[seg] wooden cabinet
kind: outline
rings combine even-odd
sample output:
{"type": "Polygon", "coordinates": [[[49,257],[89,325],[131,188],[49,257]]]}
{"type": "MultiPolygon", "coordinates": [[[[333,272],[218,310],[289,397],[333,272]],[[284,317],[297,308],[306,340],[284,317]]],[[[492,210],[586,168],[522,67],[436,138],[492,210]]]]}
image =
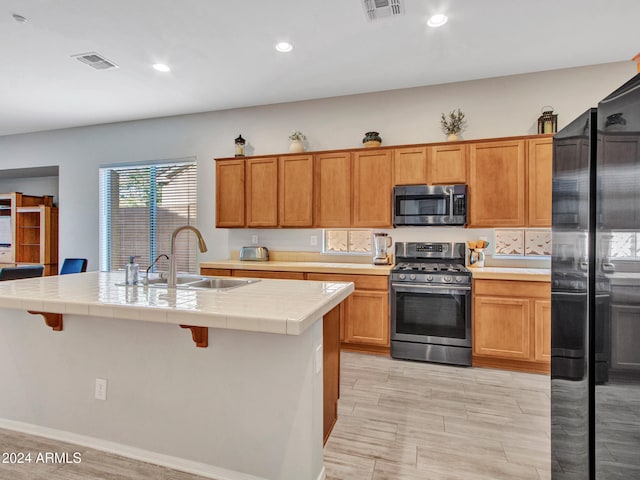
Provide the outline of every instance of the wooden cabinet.
{"type": "Polygon", "coordinates": [[[494,280],[474,280],[473,325],[473,365],[494,367],[535,372],[550,372],[550,282],[541,282],[494,280]]]}
{"type": "Polygon", "coordinates": [[[375,150],[361,151],[353,153],[353,209],[352,226],[358,228],[392,227],[392,150],[375,150]]]}
{"type": "Polygon", "coordinates": [[[216,162],[216,227],[221,228],[245,227],[245,159],[237,160],[233,160],[220,160],[216,162]]]}
{"type": "Polygon", "coordinates": [[[253,158],[245,160],[246,176],[246,187],[245,191],[246,211],[246,223],[247,227],[278,227],[278,157],[267,157],[265,158],[253,158]]]}
{"type": "Polygon", "coordinates": [[[344,301],[344,317],[342,343],[344,349],[388,354],[390,341],[388,276],[307,273],[307,280],[354,282],[355,289],[351,296],[344,301]]]}
{"type": "Polygon", "coordinates": [[[525,139],[508,141],[471,143],[469,147],[469,226],[476,227],[501,227],[524,226],[526,218],[525,203],[525,169],[526,165],[525,148],[525,139]]]}
{"type": "Polygon", "coordinates": [[[201,275],[210,276],[231,276],[232,274],[232,270],[230,269],[208,268],[202,268],[200,269],[200,273],[201,275]]]}
{"type": "Polygon", "coordinates": [[[315,192],[315,222],[317,227],[349,227],[351,223],[352,200],[351,171],[351,155],[348,151],[316,155],[315,162],[314,188],[315,192]]]}
{"type": "Polygon", "coordinates": [[[466,155],[467,147],[463,144],[459,144],[445,145],[447,144],[430,147],[428,162],[427,167],[428,184],[442,184],[447,185],[467,183],[467,162],[466,155]]]}
{"type": "Polygon", "coordinates": [[[283,227],[296,227],[300,228],[313,226],[313,213],[314,163],[312,155],[280,157],[279,161],[279,180],[278,184],[279,200],[279,225],[283,227]]]}
{"type": "Polygon", "coordinates": [[[394,176],[393,185],[416,185],[428,183],[427,174],[427,147],[411,147],[409,148],[400,148],[394,149],[393,158],[394,176]]]}
{"type": "Polygon", "coordinates": [[[545,138],[528,140],[527,177],[528,198],[527,213],[527,226],[534,227],[551,227],[552,195],[552,139],[548,137],[545,138]]]}

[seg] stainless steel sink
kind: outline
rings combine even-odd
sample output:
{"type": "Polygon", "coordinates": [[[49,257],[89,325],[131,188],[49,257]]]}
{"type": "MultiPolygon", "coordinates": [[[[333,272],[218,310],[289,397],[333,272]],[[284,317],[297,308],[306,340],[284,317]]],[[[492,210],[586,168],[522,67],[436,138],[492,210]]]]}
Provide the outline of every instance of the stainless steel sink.
{"type": "MultiPolygon", "coordinates": [[[[195,275],[178,275],[176,279],[176,289],[197,290],[224,290],[243,286],[260,281],[259,279],[241,279],[225,277],[210,277],[195,275]]],[[[161,288],[169,288],[165,278],[158,277],[149,279],[145,282],[141,282],[136,285],[138,287],[161,288]]],[[[123,282],[115,284],[121,286],[126,286],[123,282]]]]}

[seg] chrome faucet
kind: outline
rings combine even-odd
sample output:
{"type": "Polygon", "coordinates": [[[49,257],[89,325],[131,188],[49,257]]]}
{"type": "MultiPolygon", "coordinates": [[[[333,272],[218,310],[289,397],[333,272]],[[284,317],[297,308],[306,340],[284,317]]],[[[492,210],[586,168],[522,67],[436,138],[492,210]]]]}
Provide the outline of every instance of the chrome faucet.
{"type": "Polygon", "coordinates": [[[175,288],[177,281],[177,271],[175,251],[175,241],[178,234],[184,230],[190,230],[196,235],[198,239],[200,252],[204,253],[207,251],[207,247],[200,231],[195,227],[189,225],[185,225],[177,228],[173,231],[170,244],[170,264],[167,282],[167,286],[175,288]]]}

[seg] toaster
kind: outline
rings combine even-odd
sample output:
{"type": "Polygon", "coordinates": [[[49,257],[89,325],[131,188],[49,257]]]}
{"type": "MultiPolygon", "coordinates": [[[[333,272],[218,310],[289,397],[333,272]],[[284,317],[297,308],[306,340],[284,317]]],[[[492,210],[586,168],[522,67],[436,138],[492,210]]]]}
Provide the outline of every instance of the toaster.
{"type": "Polygon", "coordinates": [[[268,261],[269,257],[268,248],[261,246],[246,246],[241,248],[240,253],[239,259],[242,261],[268,261]]]}

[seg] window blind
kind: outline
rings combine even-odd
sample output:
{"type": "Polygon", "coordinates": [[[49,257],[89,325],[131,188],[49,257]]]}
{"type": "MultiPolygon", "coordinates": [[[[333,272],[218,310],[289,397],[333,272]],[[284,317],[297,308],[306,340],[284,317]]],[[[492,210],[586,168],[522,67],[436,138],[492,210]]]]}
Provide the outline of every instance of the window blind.
{"type": "MultiPolygon", "coordinates": [[[[186,162],[106,167],[100,169],[101,271],[121,270],[132,255],[136,255],[142,271],[160,254],[169,254],[171,234],[177,227],[196,224],[197,180],[196,162],[186,162]]],[[[195,236],[181,233],[176,240],[176,253],[177,271],[182,272],[197,273],[196,255],[197,247],[195,236]]],[[[164,260],[158,263],[160,270],[168,270],[168,262],[164,260]]]]}

